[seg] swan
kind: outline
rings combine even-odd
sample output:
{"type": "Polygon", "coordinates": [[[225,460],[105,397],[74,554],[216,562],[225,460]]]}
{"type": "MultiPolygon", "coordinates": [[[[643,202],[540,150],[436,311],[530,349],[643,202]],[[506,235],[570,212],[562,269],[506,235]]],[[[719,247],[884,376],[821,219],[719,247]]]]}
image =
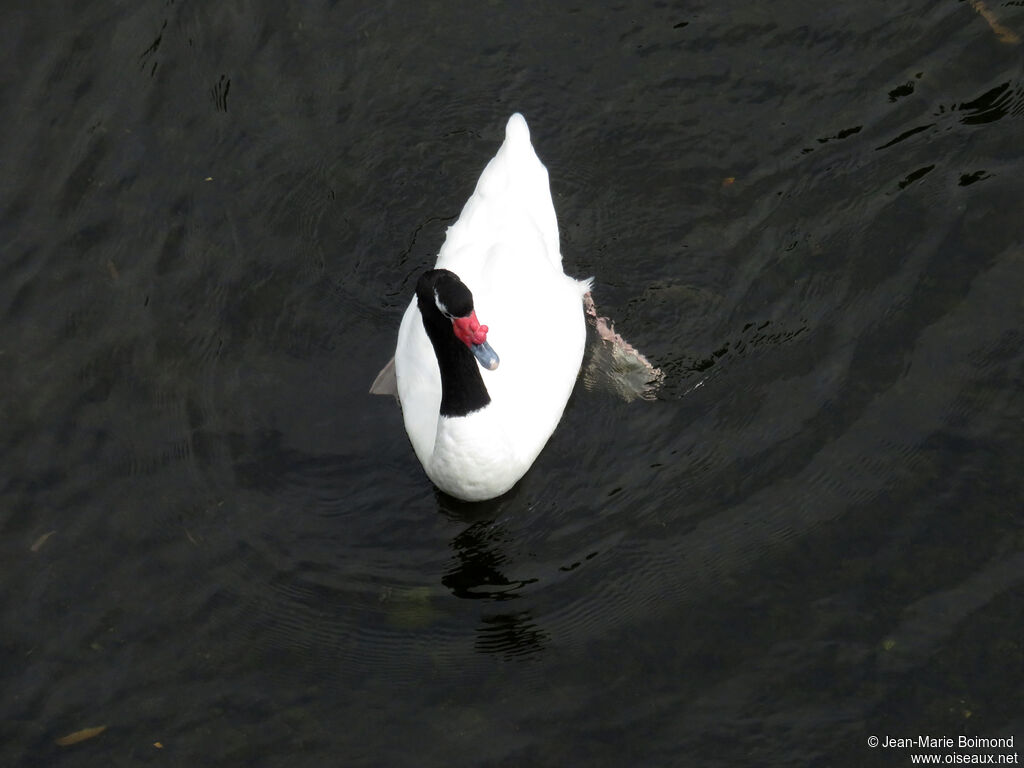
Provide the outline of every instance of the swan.
{"type": "Polygon", "coordinates": [[[586,338],[585,296],[589,297],[591,279],[578,280],[563,273],[558,228],[546,169],[535,153],[525,118],[517,112],[508,120],[502,145],[484,169],[457,221],[448,230],[434,267],[422,274],[401,322],[393,361],[381,372],[370,391],[397,393],[410,443],[428,478],[445,493],[466,501],[485,501],[507,492],[528,471],[558,425],[581,368],[586,338]]]}

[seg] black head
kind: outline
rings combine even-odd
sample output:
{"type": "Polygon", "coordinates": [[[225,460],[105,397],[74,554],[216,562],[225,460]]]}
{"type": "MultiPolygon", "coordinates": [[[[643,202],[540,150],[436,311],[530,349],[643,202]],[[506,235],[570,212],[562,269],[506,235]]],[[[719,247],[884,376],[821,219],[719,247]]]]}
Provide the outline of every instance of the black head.
{"type": "Polygon", "coordinates": [[[449,319],[468,317],[473,313],[474,309],[472,293],[459,278],[456,274],[448,270],[436,269],[427,272],[422,275],[417,286],[417,295],[422,313],[424,298],[433,301],[442,315],[449,319]]]}
{"type": "Polygon", "coordinates": [[[440,370],[442,389],[441,415],[462,416],[487,406],[491,401],[481,376],[477,362],[491,370],[498,366],[497,356],[486,341],[487,327],[480,324],[476,318],[472,293],[456,274],[448,270],[436,269],[425,272],[418,281],[416,290],[417,302],[425,330],[433,346],[440,370]]]}

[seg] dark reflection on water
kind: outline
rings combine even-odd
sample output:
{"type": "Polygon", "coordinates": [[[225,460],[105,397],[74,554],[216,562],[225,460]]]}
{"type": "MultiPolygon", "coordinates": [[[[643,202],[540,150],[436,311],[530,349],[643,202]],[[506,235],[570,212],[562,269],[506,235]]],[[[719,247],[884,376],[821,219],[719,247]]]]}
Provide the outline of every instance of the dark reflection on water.
{"type": "Polygon", "coordinates": [[[891,765],[909,756],[865,746],[868,735],[1024,736],[1021,440],[1024,435],[1024,235],[1018,215],[1024,15],[1015,3],[601,5],[428,5],[107,3],[68,8],[24,5],[0,23],[0,280],[0,546],[4,564],[0,764],[128,766],[150,761],[228,765],[891,765]],[[430,263],[514,109],[524,111],[550,175],[569,273],[595,277],[598,308],[667,374],[657,401],[624,403],[597,386],[579,386],[538,465],[504,498],[467,506],[433,490],[414,459],[395,403],[365,391],[386,360],[417,274],[430,263]],[[68,747],[54,740],[102,724],[106,731],[68,747]]]}
{"type": "MultiPolygon", "coordinates": [[[[541,582],[539,577],[523,576],[511,579],[505,572],[507,567],[518,568],[504,549],[515,547],[515,531],[508,525],[487,516],[498,508],[494,502],[470,504],[456,500],[437,491],[440,510],[450,519],[465,526],[451,541],[452,562],[440,581],[456,597],[472,600],[486,600],[495,604],[481,611],[480,624],[476,629],[476,649],[481,652],[523,657],[543,650],[549,638],[548,633],[536,623],[531,611],[516,601],[523,597],[524,588],[541,582]]],[[[506,497],[505,501],[519,496],[514,488],[506,497]]]]}

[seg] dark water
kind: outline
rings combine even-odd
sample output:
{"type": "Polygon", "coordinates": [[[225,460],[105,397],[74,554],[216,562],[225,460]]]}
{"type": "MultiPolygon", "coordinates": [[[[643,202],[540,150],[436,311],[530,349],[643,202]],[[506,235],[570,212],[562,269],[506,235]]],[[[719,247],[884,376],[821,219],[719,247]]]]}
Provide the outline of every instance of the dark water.
{"type": "Polygon", "coordinates": [[[1014,737],[1024,747],[1024,518],[1020,472],[1024,423],[1024,219],[1020,193],[1024,121],[1024,7],[1018,2],[584,4],[167,2],[26,3],[0,16],[0,392],[0,542],[3,560],[0,761],[3,765],[516,766],[909,765],[910,750],[867,747],[867,736],[1014,737]],[[531,472],[507,497],[481,505],[459,505],[432,490],[407,443],[396,404],[365,391],[391,353],[400,313],[516,109],[524,112],[551,178],[568,272],[595,278],[598,305],[668,376],[658,401],[629,403],[578,386],[561,426],[531,472]],[[69,747],[54,740],[103,724],[107,731],[69,747]]]}

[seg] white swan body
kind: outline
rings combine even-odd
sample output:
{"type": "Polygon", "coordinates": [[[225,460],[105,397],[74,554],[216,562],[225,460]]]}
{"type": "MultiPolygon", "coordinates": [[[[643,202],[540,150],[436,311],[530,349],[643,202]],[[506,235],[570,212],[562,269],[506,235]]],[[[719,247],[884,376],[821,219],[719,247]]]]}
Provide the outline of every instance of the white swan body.
{"type": "MultiPolygon", "coordinates": [[[[496,370],[479,370],[491,402],[464,415],[442,415],[442,379],[437,356],[424,327],[423,317],[415,296],[402,318],[395,355],[394,371],[406,429],[417,456],[432,482],[450,495],[469,501],[490,499],[509,490],[531,466],[559,422],[580,370],[587,333],[582,301],[591,281],[579,281],[563,274],[557,224],[546,170],[534,151],[525,119],[518,112],[509,119],[504,143],[487,165],[456,223],[449,228],[435,267],[453,272],[472,293],[471,302],[501,363],[496,370]]],[[[434,298],[441,310],[446,310],[435,291],[434,298]]],[[[446,386],[459,386],[447,375],[446,386]]]]}

